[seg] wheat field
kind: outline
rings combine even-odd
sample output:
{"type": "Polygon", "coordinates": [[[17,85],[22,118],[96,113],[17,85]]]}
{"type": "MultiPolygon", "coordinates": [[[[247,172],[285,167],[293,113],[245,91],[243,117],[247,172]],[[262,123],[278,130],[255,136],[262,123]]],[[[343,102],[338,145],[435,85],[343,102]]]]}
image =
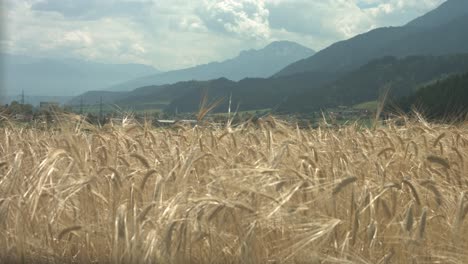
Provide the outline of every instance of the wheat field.
{"type": "Polygon", "coordinates": [[[468,125],[431,124],[421,119],[389,122],[374,129],[363,128],[353,124],[337,128],[299,129],[294,125],[269,117],[258,122],[225,127],[205,125],[156,129],[147,124],[127,125],[107,125],[99,129],[78,120],[61,121],[59,125],[48,128],[26,127],[6,122],[0,126],[0,263],[461,263],[468,263],[468,125]]]}

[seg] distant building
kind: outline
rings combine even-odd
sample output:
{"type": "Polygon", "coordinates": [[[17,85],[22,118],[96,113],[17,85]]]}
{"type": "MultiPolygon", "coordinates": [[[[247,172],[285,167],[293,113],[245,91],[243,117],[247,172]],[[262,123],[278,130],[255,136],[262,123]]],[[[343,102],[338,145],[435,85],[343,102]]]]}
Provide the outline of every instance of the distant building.
{"type": "Polygon", "coordinates": [[[182,124],[184,124],[195,125],[199,122],[196,120],[179,120],[175,123],[182,124]]]}
{"type": "Polygon", "coordinates": [[[42,111],[54,111],[58,109],[59,107],[59,103],[55,102],[40,102],[39,106],[39,110],[42,111]]]}
{"type": "Polygon", "coordinates": [[[13,117],[14,120],[24,122],[29,122],[33,120],[33,116],[31,115],[19,114],[15,114],[13,117]]]}
{"type": "Polygon", "coordinates": [[[161,120],[155,120],[153,124],[157,126],[170,126],[175,124],[177,122],[174,120],[163,120],[159,119],[161,120]]]}
{"type": "Polygon", "coordinates": [[[192,126],[197,124],[199,122],[196,120],[166,120],[158,119],[160,120],[155,120],[153,124],[157,126],[171,126],[177,124],[192,125],[192,126]]]}

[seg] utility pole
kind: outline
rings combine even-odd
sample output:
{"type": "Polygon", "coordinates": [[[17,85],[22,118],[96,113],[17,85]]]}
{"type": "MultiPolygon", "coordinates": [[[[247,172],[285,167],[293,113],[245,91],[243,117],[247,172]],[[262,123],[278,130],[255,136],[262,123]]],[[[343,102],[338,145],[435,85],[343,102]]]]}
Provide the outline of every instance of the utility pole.
{"type": "Polygon", "coordinates": [[[103,119],[102,118],[103,114],[103,110],[102,105],[103,105],[102,100],[102,95],[100,98],[99,113],[99,123],[102,123],[103,119]]]}
{"type": "Polygon", "coordinates": [[[24,94],[24,90],[22,90],[21,101],[21,105],[24,105],[25,103],[24,97],[25,98],[24,94]]]}
{"type": "Polygon", "coordinates": [[[80,110],[79,114],[82,115],[83,115],[83,97],[81,97],[80,100],[80,110]]]}
{"type": "Polygon", "coordinates": [[[230,119],[231,113],[231,107],[232,97],[232,93],[231,91],[229,99],[228,114],[228,119],[230,119]]]}

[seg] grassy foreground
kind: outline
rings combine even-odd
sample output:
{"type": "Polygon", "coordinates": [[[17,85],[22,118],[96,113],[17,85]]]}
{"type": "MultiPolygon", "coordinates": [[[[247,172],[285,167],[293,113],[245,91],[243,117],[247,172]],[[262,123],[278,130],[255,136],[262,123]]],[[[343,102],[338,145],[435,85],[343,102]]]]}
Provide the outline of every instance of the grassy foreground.
{"type": "Polygon", "coordinates": [[[468,263],[468,173],[468,127],[430,124],[420,121],[398,126],[390,124],[372,131],[350,126],[337,129],[300,130],[274,119],[266,119],[255,125],[244,125],[231,128],[185,127],[157,130],[144,125],[112,126],[97,129],[87,125],[70,122],[62,124],[59,129],[35,129],[6,124],[0,130],[0,263],[340,263],[468,263]]]}

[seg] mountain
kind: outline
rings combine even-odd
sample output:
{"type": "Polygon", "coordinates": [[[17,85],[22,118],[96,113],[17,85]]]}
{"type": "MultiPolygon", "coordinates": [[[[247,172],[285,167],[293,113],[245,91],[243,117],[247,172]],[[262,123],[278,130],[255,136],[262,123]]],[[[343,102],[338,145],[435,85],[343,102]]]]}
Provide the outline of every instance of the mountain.
{"type": "Polygon", "coordinates": [[[395,57],[385,57],[374,60],[351,72],[341,75],[326,73],[304,73],[267,79],[257,78],[247,78],[237,82],[222,78],[209,81],[189,81],[168,85],[143,87],[130,92],[122,93],[112,103],[126,109],[164,109],[169,112],[197,112],[203,94],[207,93],[209,101],[213,101],[219,98],[225,99],[214,111],[227,112],[230,97],[232,111],[239,107],[240,111],[250,110],[273,109],[279,112],[311,112],[326,108],[343,105],[348,106],[377,99],[384,88],[390,87],[390,98],[398,98],[413,94],[420,86],[451,75],[468,71],[468,54],[459,54],[442,56],[413,56],[400,59],[395,57]]]}
{"type": "Polygon", "coordinates": [[[263,49],[242,51],[237,57],[221,62],[214,62],[185,69],[166,72],[164,73],[147,76],[119,84],[111,87],[106,90],[119,91],[129,91],[139,87],[155,85],[171,84],[183,81],[197,80],[201,81],[215,79],[223,77],[232,80],[237,81],[248,77],[265,78],[270,76],[292,62],[314,55],[314,51],[310,49],[293,42],[285,41],[278,41],[270,44],[263,49]]]}
{"type": "Polygon", "coordinates": [[[103,103],[117,106],[123,109],[141,110],[144,109],[163,109],[174,99],[185,94],[187,92],[192,89],[202,87],[209,83],[208,81],[187,81],[169,85],[171,84],[156,86],[147,86],[136,89],[132,91],[89,91],[79,96],[75,97],[66,104],[77,106],[82,103],[86,105],[97,105],[102,97],[103,103]]]}
{"type": "Polygon", "coordinates": [[[278,110],[288,112],[305,112],[316,111],[325,108],[338,106],[342,105],[347,106],[352,106],[364,102],[377,100],[384,90],[388,88],[390,98],[399,98],[413,94],[421,86],[435,80],[442,79],[450,75],[462,73],[468,71],[468,54],[455,54],[457,55],[433,56],[412,56],[400,59],[395,57],[386,57],[374,60],[359,68],[342,76],[337,80],[320,87],[304,90],[298,94],[289,96],[287,100],[282,104],[278,110]]]}
{"type": "MultiPolygon", "coordinates": [[[[198,111],[199,103],[201,102],[202,94],[206,92],[209,99],[212,100],[222,98],[226,99],[214,110],[224,112],[228,110],[228,98],[231,97],[232,107],[233,112],[239,106],[239,111],[269,108],[273,108],[280,105],[285,101],[287,97],[308,89],[321,86],[335,79],[337,75],[324,73],[311,74],[307,73],[273,79],[253,78],[247,78],[237,82],[222,78],[206,81],[189,81],[163,85],[142,87],[129,92],[112,92],[106,91],[102,92],[98,91],[85,93],[83,96],[85,104],[95,104],[100,96],[112,98],[112,100],[103,102],[110,104],[116,105],[123,109],[141,110],[154,109],[164,109],[169,112],[193,112],[198,111]],[[290,83],[294,83],[293,87],[290,83]],[[93,100],[88,102],[86,100],[93,100]]],[[[80,101],[80,97],[75,97],[71,104],[78,105],[80,101]]]]}
{"type": "MultiPolygon", "coordinates": [[[[197,111],[201,100],[201,94],[207,92],[210,101],[219,98],[225,98],[224,102],[217,107],[215,111],[228,111],[228,97],[232,103],[232,109],[246,110],[273,109],[279,112],[308,112],[341,105],[352,106],[359,103],[376,100],[384,87],[391,87],[391,97],[396,98],[410,95],[423,85],[450,75],[468,71],[468,12],[463,1],[450,0],[435,10],[402,27],[380,28],[333,45],[308,58],[292,64],[277,74],[269,78],[245,78],[241,80],[222,78],[213,78],[213,80],[176,82],[175,84],[157,85],[148,85],[127,93],[115,101],[116,104],[141,108],[164,108],[168,111],[191,112],[197,111]],[[445,10],[459,9],[450,17],[445,10]]],[[[180,71],[187,73],[210,65],[206,65],[180,71]]],[[[235,61],[247,54],[256,54],[260,51],[243,52],[235,61]]],[[[225,63],[232,65],[231,61],[216,64],[220,70],[225,63]]],[[[277,43],[267,46],[265,50],[278,45],[277,43]]],[[[160,74],[155,77],[168,75],[160,74]]]]}
{"type": "MultiPolygon", "coordinates": [[[[240,104],[239,110],[256,110],[268,108],[287,113],[308,112],[318,111],[322,109],[344,105],[349,107],[364,102],[376,100],[386,87],[390,87],[390,98],[399,98],[413,94],[419,87],[435,80],[441,79],[451,75],[468,71],[468,54],[441,56],[412,56],[401,59],[394,57],[386,57],[374,60],[356,70],[340,76],[323,73],[304,73],[267,79],[245,79],[236,83],[226,80],[216,80],[200,85],[192,83],[193,88],[181,96],[174,99],[165,110],[172,112],[176,109],[180,112],[196,112],[201,99],[202,89],[206,90],[210,100],[221,98],[226,99],[215,111],[227,112],[227,99],[231,96],[233,108],[240,104]]],[[[173,91],[179,88],[173,85],[173,91]]],[[[146,100],[151,100],[149,94],[146,100]]]]}
{"type": "Polygon", "coordinates": [[[466,73],[452,76],[423,87],[411,96],[403,98],[400,102],[399,108],[408,111],[415,108],[428,118],[432,119],[459,120],[466,121],[468,117],[468,70],[466,73]]]}
{"type": "Polygon", "coordinates": [[[126,97],[127,96],[126,92],[104,91],[88,91],[77,97],[68,98],[70,99],[65,103],[71,105],[78,106],[82,103],[86,105],[92,105],[99,104],[101,99],[103,103],[108,104],[112,104],[116,101],[126,97]]]}
{"type": "Polygon", "coordinates": [[[202,95],[206,93],[208,97],[208,101],[213,101],[217,99],[224,98],[223,102],[213,110],[216,112],[227,112],[229,105],[229,99],[231,99],[231,107],[232,111],[237,110],[241,111],[267,109],[276,109],[282,105],[289,97],[299,94],[306,90],[316,87],[320,87],[330,82],[336,78],[336,75],[325,73],[316,73],[308,74],[300,74],[273,79],[250,78],[244,79],[238,82],[233,82],[226,79],[222,79],[214,80],[198,88],[192,89],[180,96],[172,100],[165,110],[169,112],[175,112],[176,108],[180,112],[196,112],[202,99],[202,95]]]}
{"type": "Polygon", "coordinates": [[[442,4],[436,9],[429,12],[423,16],[415,19],[407,24],[407,26],[416,27],[432,27],[448,23],[455,17],[460,17],[468,13],[468,1],[464,0],[448,0],[442,4]]]}
{"type": "Polygon", "coordinates": [[[112,103],[124,108],[130,108],[135,110],[146,109],[164,109],[169,112],[197,112],[202,98],[202,96],[205,92],[210,101],[222,98],[225,100],[214,110],[216,111],[227,112],[230,97],[233,111],[238,107],[240,111],[270,108],[274,108],[281,105],[287,98],[287,97],[308,89],[321,86],[335,79],[337,76],[324,73],[319,73],[315,74],[300,74],[293,76],[287,76],[275,79],[251,78],[247,78],[236,82],[223,78],[207,81],[190,81],[167,85],[143,87],[127,93],[124,97],[112,103]],[[293,87],[290,83],[294,83],[293,87]]]}
{"type": "Polygon", "coordinates": [[[4,84],[8,95],[19,95],[24,89],[25,95],[36,96],[65,96],[76,95],[91,90],[95,90],[128,80],[143,76],[157,72],[153,67],[139,64],[106,64],[70,59],[48,59],[2,54],[1,58],[4,62],[4,84]]]}
{"type": "Polygon", "coordinates": [[[395,27],[379,28],[344,41],[338,42],[308,58],[301,60],[286,67],[274,75],[283,76],[302,72],[325,71],[349,71],[358,68],[373,59],[386,56],[403,57],[413,55],[441,55],[468,52],[468,30],[468,0],[448,0],[436,9],[420,17],[401,27],[395,27]]]}
{"type": "MultiPolygon", "coordinates": [[[[148,109],[164,109],[169,112],[196,112],[202,99],[202,95],[206,93],[210,102],[223,97],[224,101],[213,111],[227,112],[229,102],[231,98],[231,109],[242,111],[250,110],[271,109],[281,113],[299,113],[319,111],[323,109],[344,106],[351,107],[359,103],[377,100],[387,87],[390,92],[390,99],[396,99],[413,94],[422,86],[454,74],[468,72],[468,54],[456,54],[441,56],[412,56],[401,58],[389,56],[373,60],[355,70],[345,73],[308,72],[273,78],[247,78],[237,82],[223,78],[207,81],[190,81],[158,86],[149,86],[136,89],[130,92],[87,92],[84,97],[88,96],[88,100],[95,100],[90,103],[95,104],[100,95],[107,99],[103,102],[117,105],[123,109],[143,110],[148,109]]],[[[75,106],[79,102],[75,98],[75,106]]]]}

